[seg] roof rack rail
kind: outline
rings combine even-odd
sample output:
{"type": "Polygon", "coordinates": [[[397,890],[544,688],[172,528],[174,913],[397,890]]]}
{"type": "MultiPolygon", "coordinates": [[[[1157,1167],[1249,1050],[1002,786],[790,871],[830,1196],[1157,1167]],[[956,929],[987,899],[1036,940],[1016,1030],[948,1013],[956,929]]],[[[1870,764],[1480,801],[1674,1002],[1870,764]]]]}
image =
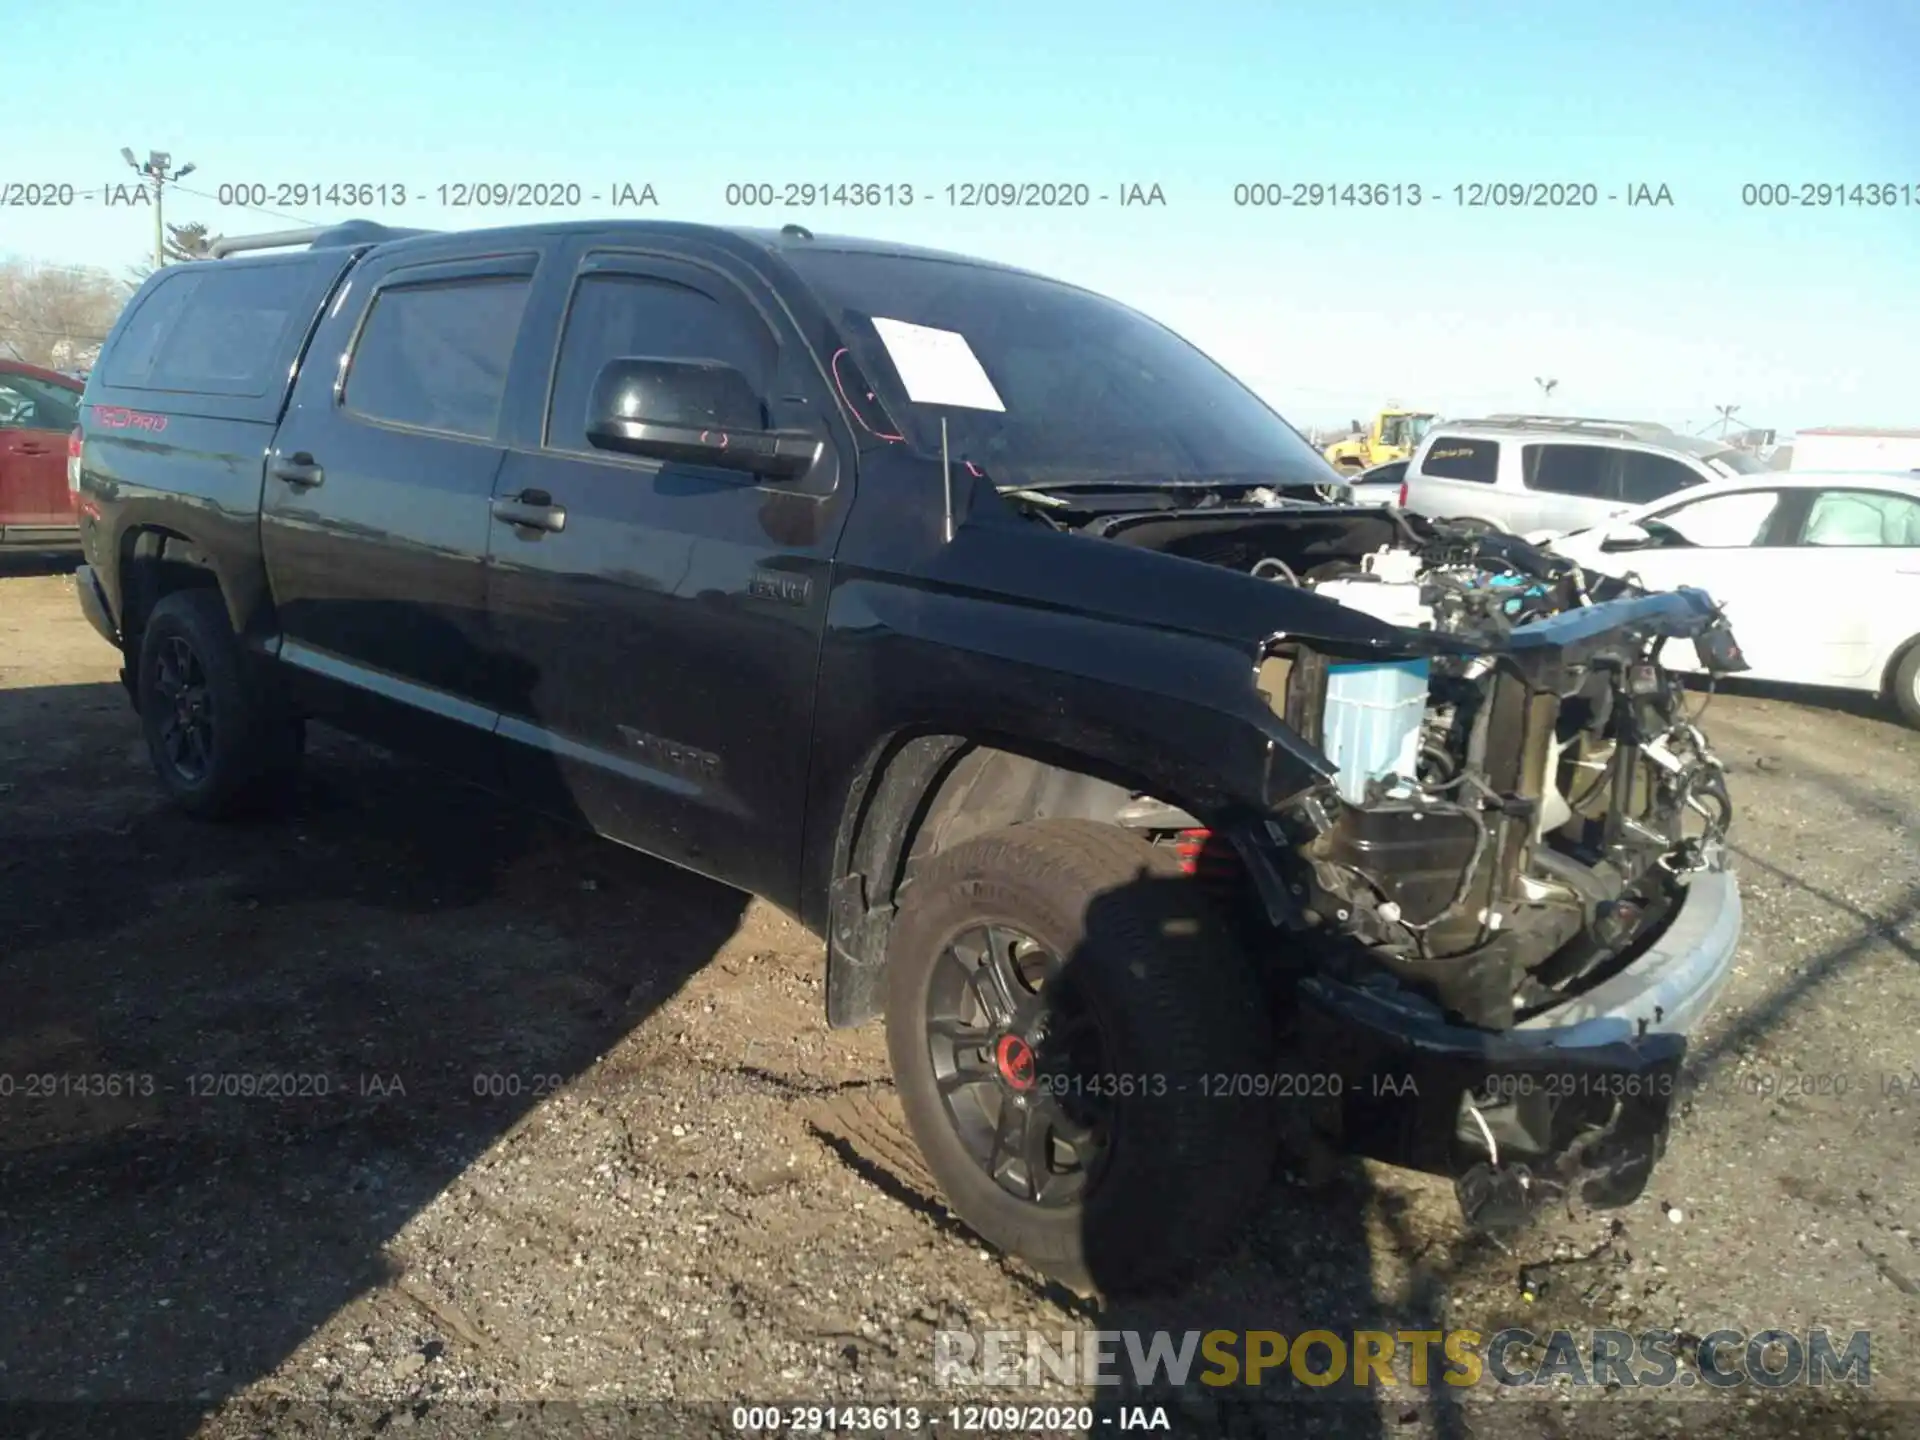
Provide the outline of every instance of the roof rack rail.
{"type": "Polygon", "coordinates": [[[1558,430],[1633,439],[1652,439],[1676,435],[1670,427],[1658,422],[1558,415],[1500,413],[1472,420],[1462,419],[1450,422],[1459,425],[1474,425],[1492,428],[1558,430]]]}
{"type": "Polygon", "coordinates": [[[391,227],[364,220],[354,220],[330,225],[218,239],[208,246],[207,258],[220,259],[240,252],[285,248],[304,245],[313,248],[376,243],[436,232],[423,229],[391,227]]]}

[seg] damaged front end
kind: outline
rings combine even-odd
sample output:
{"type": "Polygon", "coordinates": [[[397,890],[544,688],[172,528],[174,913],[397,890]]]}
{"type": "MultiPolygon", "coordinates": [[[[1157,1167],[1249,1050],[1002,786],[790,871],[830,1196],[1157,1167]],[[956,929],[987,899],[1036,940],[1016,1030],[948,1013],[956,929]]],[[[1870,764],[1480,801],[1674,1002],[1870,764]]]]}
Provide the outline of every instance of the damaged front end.
{"type": "MultiPolygon", "coordinates": [[[[1496,1228],[1561,1195],[1604,1206],[1634,1200],[1662,1150],[1688,1029],[1729,971],[1740,911],[1723,844],[1732,813],[1723,769],[1660,654],[1667,644],[1691,644],[1710,675],[1746,668],[1722,615],[1703,591],[1652,592],[1580,569],[1512,537],[1475,534],[1405,516],[1277,507],[1256,518],[1238,508],[1098,518],[1089,527],[1111,538],[1226,565],[1397,625],[1405,643],[1390,653],[1286,633],[1270,638],[1253,681],[1274,713],[1330,761],[1330,776],[1218,835],[1186,822],[1181,841],[1197,875],[1248,881],[1261,945],[1292,986],[1295,1067],[1316,1078],[1305,1118],[1336,1147],[1454,1178],[1469,1218],[1496,1228]]],[[[1143,827],[1174,823],[1141,810],[1143,827]]]]}
{"type": "Polygon", "coordinates": [[[1685,691],[1658,658],[1666,643],[1691,643],[1710,672],[1737,668],[1739,655],[1721,615],[1700,591],[1650,595],[1611,581],[1596,595],[1578,569],[1510,539],[1438,534],[1418,547],[1363,556],[1361,573],[1320,582],[1347,603],[1406,616],[1418,628],[1468,641],[1480,653],[1353,661],[1281,639],[1262,666],[1263,687],[1280,715],[1336,763],[1336,779],[1294,798],[1250,853],[1286,886],[1279,923],[1311,938],[1311,972],[1299,976],[1299,1037],[1310,1067],[1341,1076],[1339,1104],[1319,1118],[1346,1148],[1455,1177],[1464,1210],[1483,1225],[1517,1224],[1537,1204],[1572,1193],[1593,1205],[1625,1204],[1638,1196],[1661,1150],[1689,1022],[1724,976],[1736,928],[1720,927],[1713,966],[1685,955],[1700,983],[1618,1026],[1556,1036],[1554,1023],[1614,976],[1676,962],[1652,952],[1688,902],[1738,910],[1723,844],[1732,813],[1722,766],[1689,714],[1685,691]]]}
{"type": "Polygon", "coordinates": [[[1731,809],[1720,763],[1687,713],[1685,690],[1657,659],[1663,644],[1682,637],[1711,650],[1731,640],[1703,593],[1627,594],[1562,607],[1556,590],[1580,583],[1576,576],[1516,576],[1506,555],[1479,564],[1402,565],[1407,581],[1335,581],[1347,603],[1378,604],[1374,594],[1399,589],[1434,618],[1426,628],[1485,646],[1478,653],[1353,660],[1277,639],[1258,681],[1278,714],[1338,767],[1334,780],[1294,797],[1270,824],[1270,839],[1289,857],[1290,925],[1342,940],[1321,957],[1321,968],[1359,980],[1381,970],[1472,1025],[1499,1031],[1576,991],[1666,917],[1688,875],[1721,868],[1731,809]]]}

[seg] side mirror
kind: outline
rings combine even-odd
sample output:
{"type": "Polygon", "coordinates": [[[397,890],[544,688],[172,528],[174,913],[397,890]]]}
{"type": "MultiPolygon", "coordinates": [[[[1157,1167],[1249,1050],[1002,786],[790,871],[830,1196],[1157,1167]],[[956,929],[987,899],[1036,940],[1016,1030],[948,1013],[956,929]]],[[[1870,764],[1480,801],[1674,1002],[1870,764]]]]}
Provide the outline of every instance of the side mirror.
{"type": "Polygon", "coordinates": [[[1640,525],[1626,522],[1615,522],[1606,528],[1600,549],[1609,553],[1646,548],[1654,543],[1654,536],[1640,525]]]}
{"type": "Polygon", "coordinates": [[[589,403],[586,436],[598,448],[657,459],[716,467],[773,479],[795,479],[805,474],[820,457],[825,442],[803,432],[767,430],[762,401],[739,370],[716,361],[623,357],[606,362],[596,378],[589,403]]]}

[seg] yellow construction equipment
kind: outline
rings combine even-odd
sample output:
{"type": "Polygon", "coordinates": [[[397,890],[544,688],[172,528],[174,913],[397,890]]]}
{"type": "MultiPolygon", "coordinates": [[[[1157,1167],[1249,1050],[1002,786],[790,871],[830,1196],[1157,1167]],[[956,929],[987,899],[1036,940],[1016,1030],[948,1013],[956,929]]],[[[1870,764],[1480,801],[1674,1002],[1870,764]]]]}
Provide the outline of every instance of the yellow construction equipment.
{"type": "Polygon", "coordinates": [[[1359,472],[1391,461],[1409,458],[1437,417],[1433,412],[1408,409],[1391,401],[1374,416],[1369,428],[1363,429],[1360,421],[1353,422],[1353,434],[1326,447],[1325,457],[1337,470],[1359,472]]]}

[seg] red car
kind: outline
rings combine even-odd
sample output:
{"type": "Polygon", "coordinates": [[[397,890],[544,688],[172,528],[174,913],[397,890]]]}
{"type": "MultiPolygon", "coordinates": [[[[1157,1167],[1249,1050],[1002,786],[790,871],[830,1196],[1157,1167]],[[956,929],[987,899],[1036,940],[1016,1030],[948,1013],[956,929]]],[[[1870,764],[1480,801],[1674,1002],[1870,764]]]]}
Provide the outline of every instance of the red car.
{"type": "Polygon", "coordinates": [[[79,539],[75,500],[68,478],[69,442],[77,424],[84,383],[58,372],[20,362],[0,360],[0,549],[78,549],[79,539]]]}

